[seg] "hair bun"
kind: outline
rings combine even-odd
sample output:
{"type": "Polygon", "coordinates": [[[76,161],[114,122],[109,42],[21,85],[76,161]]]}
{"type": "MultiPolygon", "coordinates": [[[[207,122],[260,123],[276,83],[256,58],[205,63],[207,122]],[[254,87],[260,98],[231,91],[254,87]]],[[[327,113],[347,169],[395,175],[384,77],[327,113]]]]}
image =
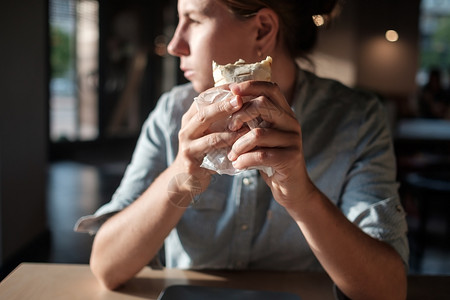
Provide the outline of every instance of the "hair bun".
{"type": "Polygon", "coordinates": [[[316,1],[311,1],[312,3],[312,15],[319,15],[326,14],[330,14],[336,5],[336,2],[337,4],[338,0],[314,0],[316,1]]]}

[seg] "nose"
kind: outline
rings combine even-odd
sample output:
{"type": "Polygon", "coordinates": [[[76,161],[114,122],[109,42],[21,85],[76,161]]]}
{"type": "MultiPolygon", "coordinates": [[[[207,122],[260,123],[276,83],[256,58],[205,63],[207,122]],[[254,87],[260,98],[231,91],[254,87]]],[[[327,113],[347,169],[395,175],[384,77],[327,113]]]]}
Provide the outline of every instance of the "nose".
{"type": "Polygon", "coordinates": [[[177,57],[185,56],[189,55],[189,45],[185,36],[185,34],[182,29],[180,25],[178,25],[174,34],[172,38],[167,47],[168,53],[174,56],[179,56],[177,57]]]}

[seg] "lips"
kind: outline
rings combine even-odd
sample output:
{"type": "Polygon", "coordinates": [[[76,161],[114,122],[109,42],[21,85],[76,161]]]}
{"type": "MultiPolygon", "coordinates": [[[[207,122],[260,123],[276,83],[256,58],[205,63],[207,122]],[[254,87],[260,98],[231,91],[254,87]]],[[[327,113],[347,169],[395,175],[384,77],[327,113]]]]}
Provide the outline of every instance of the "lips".
{"type": "Polygon", "coordinates": [[[189,80],[194,76],[194,71],[190,69],[182,69],[182,70],[184,73],[184,77],[189,80]]]}

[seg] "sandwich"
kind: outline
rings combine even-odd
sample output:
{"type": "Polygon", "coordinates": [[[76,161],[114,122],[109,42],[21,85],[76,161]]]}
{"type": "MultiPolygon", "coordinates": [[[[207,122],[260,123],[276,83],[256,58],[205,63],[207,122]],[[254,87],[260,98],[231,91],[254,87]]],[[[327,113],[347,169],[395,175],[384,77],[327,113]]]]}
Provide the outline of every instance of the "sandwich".
{"type": "Polygon", "coordinates": [[[271,81],[271,71],[272,59],[269,55],[267,58],[259,62],[247,64],[243,59],[240,59],[233,64],[218,65],[214,60],[212,64],[214,81],[216,86],[218,86],[235,82],[236,83],[251,80],[267,81],[271,81]]]}
{"type": "MultiPolygon", "coordinates": [[[[249,80],[271,81],[271,72],[272,58],[268,55],[266,59],[259,62],[247,64],[244,60],[240,59],[233,64],[220,65],[213,61],[212,63],[215,86],[219,86],[231,83],[237,83],[249,80]]],[[[235,175],[245,170],[238,170],[234,168],[231,162],[227,159],[227,154],[230,149],[216,149],[206,154],[201,165],[203,167],[215,171],[220,174],[235,175]]],[[[226,90],[213,90],[205,92],[202,97],[196,97],[197,105],[207,105],[214,102],[223,100],[232,96],[231,92],[226,90]]],[[[249,128],[261,127],[265,127],[265,121],[257,118],[246,123],[249,128]]],[[[227,119],[225,123],[222,121],[216,122],[210,129],[212,132],[226,130],[227,126],[227,119]]],[[[273,172],[272,167],[259,166],[255,168],[264,171],[268,176],[272,176],[273,172]]]]}

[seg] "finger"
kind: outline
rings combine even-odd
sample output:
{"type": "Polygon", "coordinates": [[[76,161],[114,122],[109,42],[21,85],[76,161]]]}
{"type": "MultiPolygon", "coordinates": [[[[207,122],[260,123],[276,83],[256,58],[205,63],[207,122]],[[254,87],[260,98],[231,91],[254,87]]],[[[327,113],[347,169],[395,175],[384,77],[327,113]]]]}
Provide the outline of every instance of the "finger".
{"type": "Polygon", "coordinates": [[[298,141],[300,139],[299,135],[295,132],[286,132],[273,129],[269,128],[255,128],[238,138],[234,143],[227,157],[232,161],[236,160],[240,155],[258,148],[285,148],[296,147],[295,141],[298,141]]]}
{"type": "Polygon", "coordinates": [[[248,133],[248,129],[242,128],[244,129],[234,132],[221,132],[211,133],[204,136],[198,139],[194,140],[189,144],[189,148],[190,156],[195,158],[198,161],[202,161],[206,153],[210,153],[217,150],[225,148],[231,148],[234,143],[241,137],[247,133],[248,133]]]}
{"type": "Polygon", "coordinates": [[[205,134],[212,124],[220,120],[224,120],[230,117],[231,115],[242,107],[242,98],[235,96],[237,97],[231,97],[227,99],[207,105],[197,105],[197,103],[193,103],[182,119],[182,128],[180,131],[181,136],[189,137],[189,139],[195,139],[200,137],[205,134]]]}
{"type": "Polygon", "coordinates": [[[205,130],[209,128],[212,123],[229,118],[233,113],[239,110],[242,106],[242,98],[235,96],[226,99],[222,101],[215,102],[208,105],[197,105],[197,113],[193,119],[195,126],[200,129],[205,130]]]}
{"type": "Polygon", "coordinates": [[[236,160],[232,161],[233,167],[237,169],[250,169],[259,166],[263,166],[272,167],[277,173],[277,170],[282,169],[286,166],[292,163],[292,157],[297,157],[295,156],[298,152],[292,148],[261,148],[245,153],[239,156],[236,160]]]}
{"type": "Polygon", "coordinates": [[[285,130],[289,130],[289,128],[292,128],[292,121],[297,120],[286,114],[286,112],[277,106],[271,101],[264,96],[260,96],[251,100],[243,105],[242,109],[233,114],[229,122],[229,129],[234,130],[243,126],[244,123],[249,122],[255,119],[259,118],[271,124],[276,124],[276,127],[285,130]]]}
{"type": "Polygon", "coordinates": [[[240,83],[230,84],[229,87],[233,94],[238,95],[242,97],[253,96],[264,96],[271,100],[281,109],[294,116],[291,108],[277,84],[273,82],[259,81],[255,81],[251,80],[240,83]]]}
{"type": "MultiPolygon", "coordinates": [[[[208,104],[204,104],[204,106],[208,106],[210,102],[210,99],[206,99],[204,98],[209,97],[213,94],[220,94],[220,91],[227,89],[228,91],[228,85],[224,86],[218,87],[216,87],[209,89],[204,92],[200,94],[195,98],[193,99],[196,99],[192,104],[188,110],[184,115],[183,117],[186,121],[190,120],[193,116],[197,114],[199,109],[199,102],[209,103],[208,104]]],[[[231,101],[232,101],[231,97],[230,97],[226,100],[231,101]]],[[[224,104],[223,102],[222,105],[224,104]]]]}

